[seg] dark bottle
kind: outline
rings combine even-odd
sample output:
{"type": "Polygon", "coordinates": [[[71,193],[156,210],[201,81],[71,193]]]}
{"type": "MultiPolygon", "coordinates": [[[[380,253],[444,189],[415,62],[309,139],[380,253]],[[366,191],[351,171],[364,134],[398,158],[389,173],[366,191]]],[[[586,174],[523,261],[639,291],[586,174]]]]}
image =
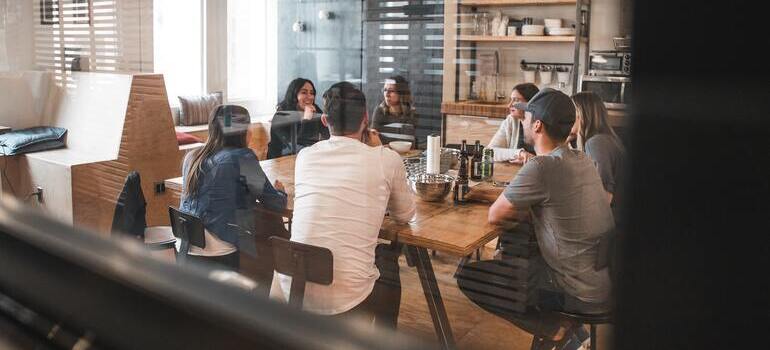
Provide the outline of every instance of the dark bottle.
{"type": "Polygon", "coordinates": [[[466,196],[469,192],[468,181],[468,156],[469,156],[467,148],[466,141],[463,139],[460,154],[460,162],[457,179],[455,181],[453,192],[453,198],[455,202],[466,202],[466,196]]]}
{"type": "Polygon", "coordinates": [[[480,141],[476,139],[474,148],[472,152],[472,158],[470,164],[470,179],[476,181],[480,181],[482,178],[482,170],[481,165],[482,167],[483,154],[482,150],[483,146],[480,145],[480,141]]]}

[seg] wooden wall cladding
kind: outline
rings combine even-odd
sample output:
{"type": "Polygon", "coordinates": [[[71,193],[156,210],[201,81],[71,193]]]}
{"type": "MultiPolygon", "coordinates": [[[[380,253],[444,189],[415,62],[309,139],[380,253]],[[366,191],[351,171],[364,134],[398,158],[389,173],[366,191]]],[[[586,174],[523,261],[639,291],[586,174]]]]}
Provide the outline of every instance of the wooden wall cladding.
{"type": "Polygon", "coordinates": [[[170,196],[163,192],[155,193],[155,183],[162,183],[164,179],[181,175],[181,156],[176,139],[162,75],[135,75],[132,80],[131,88],[118,157],[114,160],[76,166],[72,169],[73,205],[73,220],[76,225],[87,226],[101,232],[109,232],[116,202],[128,173],[133,170],[138,171],[142,179],[142,188],[147,204],[147,222],[149,226],[165,225],[169,222],[167,208],[171,203],[170,196]]]}

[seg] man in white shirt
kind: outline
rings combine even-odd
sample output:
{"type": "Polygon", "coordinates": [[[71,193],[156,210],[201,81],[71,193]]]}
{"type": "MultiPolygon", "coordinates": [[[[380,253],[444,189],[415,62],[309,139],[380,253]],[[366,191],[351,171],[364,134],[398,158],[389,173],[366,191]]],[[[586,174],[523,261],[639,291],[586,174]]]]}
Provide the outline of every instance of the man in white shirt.
{"type": "MultiPolygon", "coordinates": [[[[382,146],[377,132],[366,128],[369,123],[364,95],[350,83],[342,82],[331,86],[324,94],[324,112],[321,120],[330,130],[332,137],[299,151],[295,166],[295,195],[292,231],[292,241],[328,248],[333,254],[333,283],[327,286],[310,283],[305,287],[304,310],[325,315],[374,314],[376,323],[395,328],[400,300],[400,282],[398,278],[398,246],[377,245],[380,228],[386,211],[393,219],[406,222],[414,216],[415,210],[414,198],[406,182],[405,168],[399,154],[382,146]]],[[[289,294],[291,277],[280,276],[280,284],[285,296],[289,294]]]]}

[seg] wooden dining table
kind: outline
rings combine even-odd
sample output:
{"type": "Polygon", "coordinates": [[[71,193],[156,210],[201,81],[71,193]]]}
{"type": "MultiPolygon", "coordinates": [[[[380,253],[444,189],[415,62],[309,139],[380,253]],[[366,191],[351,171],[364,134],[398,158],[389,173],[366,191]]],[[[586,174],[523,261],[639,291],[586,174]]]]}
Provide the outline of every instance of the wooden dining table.
{"type": "MultiPolygon", "coordinates": [[[[380,232],[380,238],[391,241],[395,240],[406,246],[407,261],[416,266],[423,290],[441,348],[450,349],[456,348],[455,341],[431,262],[429,250],[463,257],[463,262],[475,251],[499,235],[501,228],[488,223],[487,216],[489,206],[505,188],[500,184],[511,180],[519,170],[519,166],[506,163],[496,163],[494,170],[494,181],[472,184],[468,202],[460,204],[452,202],[451,192],[443,201],[435,202],[422,201],[416,197],[416,214],[414,219],[408,223],[399,223],[385,216],[380,232]]],[[[270,181],[278,180],[284,184],[288,197],[287,215],[291,215],[294,196],[294,165],[297,156],[293,155],[259,162],[270,181]]],[[[182,185],[181,177],[164,181],[166,188],[177,196],[181,193],[182,185]]],[[[402,156],[413,156],[420,153],[414,151],[402,156]]]]}

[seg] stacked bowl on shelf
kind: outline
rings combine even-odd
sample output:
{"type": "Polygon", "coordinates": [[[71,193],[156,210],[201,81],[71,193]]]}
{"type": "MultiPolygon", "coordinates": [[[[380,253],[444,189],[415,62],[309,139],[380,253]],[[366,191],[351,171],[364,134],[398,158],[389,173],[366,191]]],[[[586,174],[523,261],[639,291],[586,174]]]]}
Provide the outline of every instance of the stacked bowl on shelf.
{"type": "Polygon", "coordinates": [[[545,19],[545,34],[552,36],[575,36],[575,28],[567,27],[562,27],[563,23],[562,19],[545,19]]]}
{"type": "Polygon", "coordinates": [[[521,31],[522,35],[527,36],[543,36],[544,32],[545,26],[541,25],[527,24],[522,26],[521,31]]]}

